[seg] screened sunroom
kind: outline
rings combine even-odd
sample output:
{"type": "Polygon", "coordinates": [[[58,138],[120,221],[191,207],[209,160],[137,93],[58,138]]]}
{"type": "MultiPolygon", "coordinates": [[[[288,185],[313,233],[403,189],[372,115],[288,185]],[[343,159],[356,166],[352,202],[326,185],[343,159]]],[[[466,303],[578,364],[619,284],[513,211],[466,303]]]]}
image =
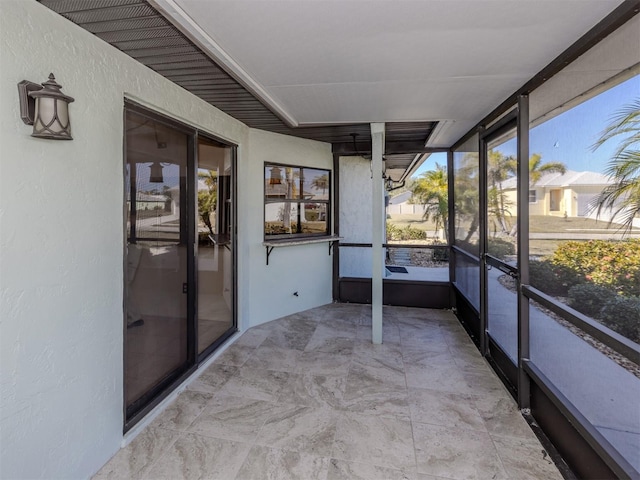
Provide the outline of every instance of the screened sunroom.
{"type": "Polygon", "coordinates": [[[640,478],[640,239],[638,146],[640,87],[640,2],[636,0],[532,1],[397,1],[6,0],[0,3],[0,132],[1,478],[368,478],[463,479],[640,478]]]}

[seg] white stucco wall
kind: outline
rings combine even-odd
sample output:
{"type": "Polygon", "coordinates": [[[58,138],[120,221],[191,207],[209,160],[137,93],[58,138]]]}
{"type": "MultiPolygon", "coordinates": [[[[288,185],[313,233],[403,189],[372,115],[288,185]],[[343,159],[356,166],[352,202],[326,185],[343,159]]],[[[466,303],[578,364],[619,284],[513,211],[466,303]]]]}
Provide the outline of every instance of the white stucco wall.
{"type": "Polygon", "coordinates": [[[246,202],[257,207],[247,209],[245,216],[245,234],[249,240],[241,253],[249,263],[246,280],[250,284],[251,294],[247,301],[250,312],[249,323],[253,326],[299,311],[330,303],[332,299],[332,258],[328,253],[328,243],[280,247],[274,248],[266,266],[266,253],[263,245],[264,205],[264,163],[268,162],[331,169],[333,163],[330,145],[298,138],[279,135],[251,128],[249,135],[249,162],[253,167],[250,173],[242,181],[242,188],[246,189],[246,202]],[[298,297],[292,294],[298,291],[298,297]]]}
{"type": "MultiPolygon", "coordinates": [[[[372,243],[372,192],[371,161],[363,158],[355,157],[341,157],[340,162],[340,173],[339,177],[340,187],[340,235],[345,243],[372,243]]],[[[340,251],[340,277],[347,277],[371,278],[372,271],[371,248],[362,247],[343,247],[340,251]]]]}
{"type": "Polygon", "coordinates": [[[254,131],[202,101],[33,0],[1,0],[0,5],[0,223],[0,478],[88,478],[118,449],[122,440],[123,410],[123,98],[128,97],[179,120],[238,144],[239,324],[240,329],[289,313],[330,301],[330,259],[324,246],[297,247],[272,253],[272,266],[265,267],[262,243],[262,161],[292,162],[328,168],[331,157],[328,145],[254,131]],[[70,107],[74,141],[54,141],[31,138],[31,129],[20,121],[16,84],[23,79],[43,82],[52,71],[66,93],[77,99],[70,107]],[[298,299],[291,296],[293,289],[300,291],[298,299]]]}

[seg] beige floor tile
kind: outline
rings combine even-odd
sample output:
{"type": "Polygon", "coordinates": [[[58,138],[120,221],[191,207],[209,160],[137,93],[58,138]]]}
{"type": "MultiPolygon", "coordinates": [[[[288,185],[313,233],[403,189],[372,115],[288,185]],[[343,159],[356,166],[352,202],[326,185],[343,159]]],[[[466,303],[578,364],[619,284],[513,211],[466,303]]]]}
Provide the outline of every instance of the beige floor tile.
{"type": "Polygon", "coordinates": [[[284,403],[306,406],[316,407],[341,408],[344,402],[344,394],[347,382],[347,375],[325,374],[292,374],[288,383],[284,386],[278,400],[284,403]]]}
{"type": "Polygon", "coordinates": [[[327,480],[411,480],[415,477],[415,472],[410,472],[362,463],[357,463],[340,460],[330,459],[327,480]]]}
{"type": "Polygon", "coordinates": [[[303,453],[265,447],[256,445],[250,451],[236,478],[238,480],[325,480],[327,473],[329,462],[328,458],[315,456],[303,453]]]}
{"type": "Polygon", "coordinates": [[[204,410],[189,427],[188,431],[201,435],[249,443],[253,443],[267,419],[285,407],[280,404],[244,397],[229,396],[220,394],[214,397],[204,410]]]}
{"type": "Polygon", "coordinates": [[[411,417],[414,422],[454,427],[468,428],[485,432],[487,431],[484,421],[474,405],[475,398],[469,395],[457,394],[425,389],[411,388],[409,392],[409,402],[411,413],[411,417]]]}
{"type": "Polygon", "coordinates": [[[299,359],[296,368],[295,373],[308,374],[347,374],[351,363],[351,355],[341,355],[315,351],[310,352],[304,352],[299,359]]]}
{"type": "Polygon", "coordinates": [[[285,408],[268,419],[265,423],[256,440],[255,444],[326,457],[330,456],[338,418],[336,414],[330,409],[301,406],[296,405],[285,408]]]}
{"type": "Polygon", "coordinates": [[[485,423],[486,427],[490,434],[520,438],[533,442],[537,442],[537,438],[520,412],[514,399],[508,396],[484,396],[475,398],[473,403],[485,423]]]}
{"type": "Polygon", "coordinates": [[[488,433],[464,428],[455,428],[443,426],[422,424],[413,422],[413,431],[418,472],[430,475],[462,480],[503,480],[507,477],[492,440],[488,433]]]}
{"type": "Polygon", "coordinates": [[[246,368],[253,368],[287,372],[293,372],[296,366],[298,359],[303,352],[293,349],[279,347],[273,344],[267,338],[253,353],[248,359],[243,366],[246,368]]]}
{"type": "Polygon", "coordinates": [[[189,480],[193,479],[226,480],[234,478],[244,462],[250,449],[250,445],[242,443],[190,434],[184,434],[155,462],[153,466],[142,478],[150,480],[189,480]]]}
{"type": "Polygon", "coordinates": [[[365,305],[333,304],[286,317],[248,330],[128,447],[107,463],[95,478],[154,478],[289,479],[370,479],[445,480],[561,478],[512,399],[451,312],[384,306],[383,345],[371,344],[371,308],[365,305]]]}
{"type": "Polygon", "coordinates": [[[213,398],[213,394],[190,390],[186,390],[179,395],[176,400],[161,413],[151,424],[155,427],[165,428],[180,431],[185,431],[189,426],[203,410],[208,402],[213,398]]]}
{"type": "Polygon", "coordinates": [[[118,479],[131,479],[140,477],[143,471],[151,467],[152,463],[160,457],[180,435],[179,433],[164,429],[153,427],[147,427],[144,431],[139,434],[128,446],[119,450],[101,469],[93,478],[97,480],[118,479]]]}
{"type": "Polygon", "coordinates": [[[333,458],[367,464],[404,470],[415,468],[415,460],[412,437],[411,424],[408,420],[390,417],[366,415],[347,412],[340,415],[333,451],[333,458]]]}
{"type": "Polygon", "coordinates": [[[563,478],[548,454],[536,440],[533,441],[520,439],[503,437],[492,435],[493,440],[499,455],[509,478],[521,480],[537,480],[541,479],[550,480],[560,480],[563,478]]]}
{"type": "Polygon", "coordinates": [[[255,350],[255,347],[250,346],[238,345],[234,344],[229,347],[223,353],[216,361],[216,363],[224,365],[236,366],[238,367],[242,366],[255,350]]]}
{"type": "Polygon", "coordinates": [[[214,364],[209,367],[194,381],[188,386],[188,390],[194,390],[206,393],[217,393],[220,389],[231,377],[237,373],[238,367],[231,366],[220,364],[214,364]]]}
{"type": "Polygon", "coordinates": [[[260,400],[271,401],[276,401],[280,394],[281,390],[287,383],[290,375],[289,373],[262,369],[242,367],[220,390],[220,394],[242,397],[246,397],[260,400]]]}

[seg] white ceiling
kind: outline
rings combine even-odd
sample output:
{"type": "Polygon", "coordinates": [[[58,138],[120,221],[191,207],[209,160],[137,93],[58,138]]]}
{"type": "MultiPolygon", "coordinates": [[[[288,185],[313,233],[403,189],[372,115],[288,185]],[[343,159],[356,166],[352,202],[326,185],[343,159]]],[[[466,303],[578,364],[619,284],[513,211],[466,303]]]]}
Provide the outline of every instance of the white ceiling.
{"type": "Polygon", "coordinates": [[[622,0],[277,0],[151,0],[153,4],[196,43],[292,125],[419,121],[447,121],[431,141],[429,146],[450,146],[499,104],[620,4],[622,0]]]}

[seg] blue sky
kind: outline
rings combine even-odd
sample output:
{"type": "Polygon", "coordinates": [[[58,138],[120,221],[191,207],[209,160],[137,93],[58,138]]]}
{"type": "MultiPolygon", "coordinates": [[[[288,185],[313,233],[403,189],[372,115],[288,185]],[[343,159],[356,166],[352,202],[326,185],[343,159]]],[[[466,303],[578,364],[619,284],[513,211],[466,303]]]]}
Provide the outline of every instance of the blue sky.
{"type": "MultiPolygon", "coordinates": [[[[540,125],[530,131],[530,152],[541,154],[543,162],[563,162],[570,170],[603,172],[617,145],[616,139],[612,139],[593,152],[592,147],[614,114],[640,96],[640,76],[636,76],[624,82],[540,125]]],[[[446,153],[437,153],[430,156],[412,177],[418,176],[426,170],[433,170],[435,163],[446,164],[446,153]]],[[[516,143],[514,138],[498,149],[506,155],[516,155],[516,143]]]]}

